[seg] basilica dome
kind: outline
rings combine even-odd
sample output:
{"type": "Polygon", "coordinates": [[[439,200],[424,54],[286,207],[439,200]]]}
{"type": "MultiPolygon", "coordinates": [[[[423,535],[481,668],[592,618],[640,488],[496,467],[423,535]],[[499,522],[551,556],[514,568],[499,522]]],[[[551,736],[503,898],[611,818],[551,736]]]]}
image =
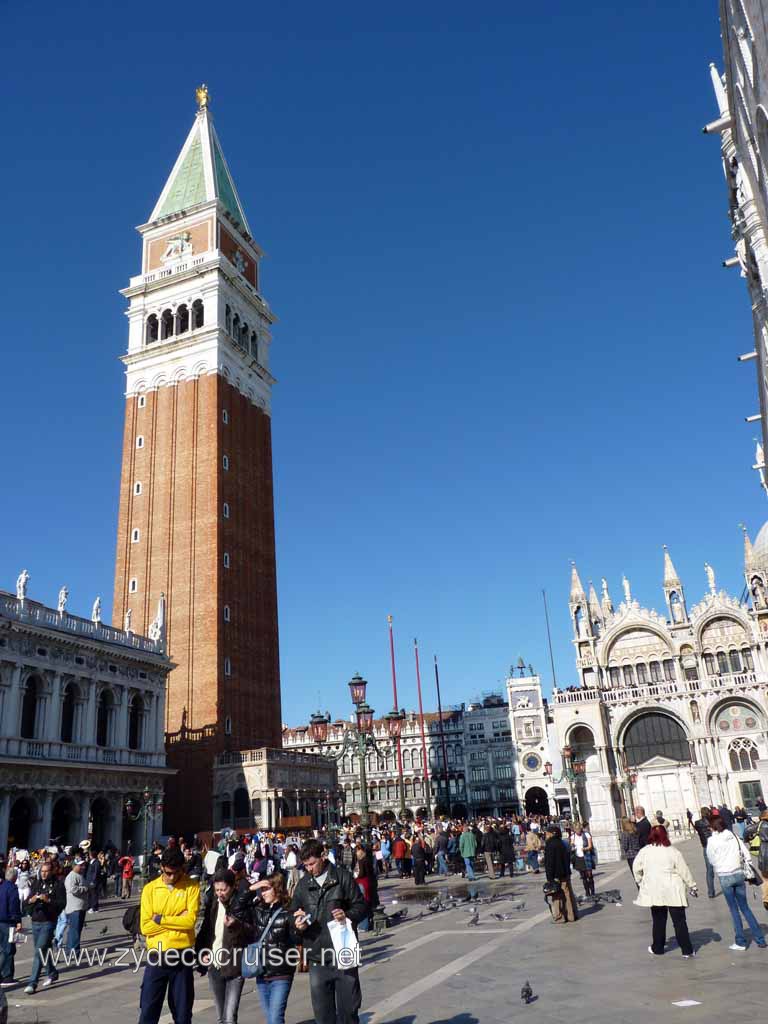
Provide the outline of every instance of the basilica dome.
{"type": "Polygon", "coordinates": [[[753,546],[752,553],[752,561],[754,565],[764,566],[768,565],[768,521],[762,527],[758,534],[753,546]]]}

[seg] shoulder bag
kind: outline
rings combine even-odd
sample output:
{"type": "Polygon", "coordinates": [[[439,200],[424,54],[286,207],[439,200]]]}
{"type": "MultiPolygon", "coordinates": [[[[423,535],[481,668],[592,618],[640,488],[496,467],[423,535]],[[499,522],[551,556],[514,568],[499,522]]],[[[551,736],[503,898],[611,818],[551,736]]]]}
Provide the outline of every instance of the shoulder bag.
{"type": "Polygon", "coordinates": [[[241,973],[244,978],[249,979],[254,978],[258,979],[264,975],[265,969],[262,960],[261,951],[266,940],[276,919],[283,910],[283,906],[278,906],[272,915],[257,941],[248,945],[244,953],[241,966],[241,973]]]}

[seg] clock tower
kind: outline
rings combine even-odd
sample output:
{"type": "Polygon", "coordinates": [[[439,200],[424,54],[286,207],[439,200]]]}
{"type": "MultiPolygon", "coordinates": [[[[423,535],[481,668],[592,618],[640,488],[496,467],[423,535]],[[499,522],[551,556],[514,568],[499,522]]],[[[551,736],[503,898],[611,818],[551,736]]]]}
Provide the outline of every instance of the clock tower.
{"type": "Polygon", "coordinates": [[[168,762],[179,771],[166,798],[166,830],[206,829],[211,823],[214,755],[229,750],[281,745],[281,729],[271,431],[270,335],[275,318],[260,290],[261,251],[253,237],[212,121],[207,87],[197,90],[198,111],[190,131],[147,223],[138,228],[142,241],[142,268],[122,293],[128,300],[129,340],[126,356],[126,402],[114,596],[114,624],[144,635],[152,622],[161,592],[165,597],[168,653],[174,665],[167,684],[166,723],[168,762]]]}

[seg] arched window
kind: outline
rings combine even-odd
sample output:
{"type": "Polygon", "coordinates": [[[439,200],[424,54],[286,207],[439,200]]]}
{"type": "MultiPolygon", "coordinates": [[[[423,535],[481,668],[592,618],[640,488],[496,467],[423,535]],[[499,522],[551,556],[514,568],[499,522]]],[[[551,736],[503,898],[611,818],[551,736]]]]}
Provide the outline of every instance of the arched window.
{"type": "Polygon", "coordinates": [[[148,345],[158,341],[159,332],[158,319],[155,314],[151,314],[146,320],[145,343],[148,345]]]}
{"type": "Polygon", "coordinates": [[[228,304],[225,309],[225,328],[227,333],[231,334],[232,330],[232,314],[231,309],[228,304]]]}
{"type": "Polygon", "coordinates": [[[751,650],[748,648],[746,648],[741,651],[743,661],[746,667],[750,671],[754,671],[754,664],[751,650]]]}
{"type": "Polygon", "coordinates": [[[585,625],[584,616],[582,608],[579,606],[575,609],[574,616],[574,623],[575,633],[577,637],[585,636],[585,625]]]}
{"type": "Polygon", "coordinates": [[[251,807],[249,795],[247,789],[243,787],[238,787],[234,792],[234,815],[235,819],[246,819],[250,820],[250,807],[251,807]]]}
{"type": "Polygon", "coordinates": [[[728,749],[730,766],[733,771],[753,771],[757,770],[758,750],[754,742],[748,738],[741,738],[731,741],[728,749]]]}
{"type": "Polygon", "coordinates": [[[173,312],[169,309],[162,311],[160,325],[161,340],[165,340],[173,335],[174,321],[173,312]]]}
{"type": "Polygon", "coordinates": [[[249,347],[249,339],[250,331],[247,323],[243,323],[241,330],[239,342],[242,348],[247,352],[249,347]]]}
{"type": "Polygon", "coordinates": [[[177,307],[175,325],[175,333],[177,334],[186,333],[189,329],[189,310],[186,304],[182,304],[177,307]]]}
{"type": "Polygon", "coordinates": [[[742,666],[739,652],[735,650],[731,650],[729,653],[729,660],[731,672],[736,673],[740,673],[742,670],[742,666]]]}
{"type": "Polygon", "coordinates": [[[144,708],[142,699],[139,694],[135,694],[130,701],[128,723],[128,747],[132,750],[137,750],[141,749],[143,738],[143,716],[144,708]]]}
{"type": "Polygon", "coordinates": [[[729,674],[729,669],[728,660],[726,654],[723,651],[717,652],[717,656],[718,670],[720,674],[729,674]]]}
{"type": "Polygon", "coordinates": [[[623,679],[625,687],[634,687],[635,683],[634,673],[632,666],[627,665],[623,667],[623,679]]]}
{"type": "Polygon", "coordinates": [[[38,704],[40,699],[41,683],[37,676],[30,676],[26,682],[22,701],[20,734],[23,739],[34,739],[36,734],[38,711],[38,704]]]}
{"type": "Polygon", "coordinates": [[[413,781],[413,790],[414,798],[420,797],[422,788],[420,779],[415,778],[413,781]]]}
{"type": "Polygon", "coordinates": [[[637,680],[639,685],[643,685],[647,684],[648,680],[647,668],[644,664],[640,664],[636,666],[637,680]]]}
{"type": "Polygon", "coordinates": [[[111,745],[112,722],[114,714],[114,697],[110,690],[104,689],[99,696],[97,704],[96,744],[101,747],[106,747],[111,745]]]}
{"type": "Polygon", "coordinates": [[[254,330],[251,334],[250,343],[250,348],[251,356],[258,362],[259,358],[258,335],[254,330]]]}
{"type": "Polygon", "coordinates": [[[656,683],[661,682],[661,667],[658,661],[652,661],[649,666],[650,670],[651,682],[656,683]]]}
{"type": "Polygon", "coordinates": [[[609,670],[609,676],[610,682],[612,687],[617,688],[621,687],[621,670],[617,667],[610,667],[609,670]]]}
{"type": "Polygon", "coordinates": [[[667,681],[674,682],[676,678],[675,667],[674,661],[667,659],[663,661],[664,676],[667,681]]]}
{"type": "Polygon", "coordinates": [[[405,748],[402,752],[402,760],[403,768],[411,768],[411,752],[409,748],[405,748]]]}
{"type": "Polygon", "coordinates": [[[238,314],[234,314],[232,319],[231,334],[234,339],[239,339],[240,323],[240,318],[238,314]]]}
{"type": "Polygon", "coordinates": [[[710,653],[704,653],[704,660],[705,668],[707,675],[712,676],[716,674],[716,669],[715,660],[714,656],[710,653]]]}
{"type": "Polygon", "coordinates": [[[73,742],[74,734],[74,727],[77,693],[77,689],[74,683],[68,683],[64,690],[62,702],[62,712],[60,736],[61,742],[69,743],[73,742]]]}
{"type": "Polygon", "coordinates": [[[691,757],[689,744],[685,733],[681,726],[671,717],[655,712],[640,715],[631,723],[626,732],[624,742],[628,763],[633,766],[639,766],[654,757],[661,756],[676,761],[690,763],[691,757]]]}
{"type": "Polygon", "coordinates": [[[192,303],[192,328],[197,329],[204,326],[204,306],[202,300],[198,299],[192,303]]]}

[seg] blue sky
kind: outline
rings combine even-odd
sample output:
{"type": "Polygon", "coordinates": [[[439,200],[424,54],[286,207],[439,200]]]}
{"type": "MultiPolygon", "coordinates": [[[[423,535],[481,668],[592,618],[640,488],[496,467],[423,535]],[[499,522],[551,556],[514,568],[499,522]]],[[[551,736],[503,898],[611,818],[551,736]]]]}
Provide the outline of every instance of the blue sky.
{"type": "Polygon", "coordinates": [[[261,284],[279,319],[273,342],[273,416],[284,719],[296,725],[320,703],[336,714],[349,709],[345,681],[358,670],[370,680],[369,701],[381,712],[391,706],[386,614],[394,614],[401,703],[415,705],[412,637],[419,636],[427,706],[434,706],[431,655],[438,652],[446,704],[495,688],[521,653],[551,683],[541,599],[547,591],[560,685],[576,681],[567,605],[570,559],[576,559],[584,581],[607,576],[617,602],[624,571],[640,601],[661,609],[662,547],[668,544],[692,605],[705,591],[704,561],[734,594],[743,588],[741,520],[755,533],[767,514],[751,465],[753,429],[742,420],[758,408],[753,367],[734,358],[751,348],[751,320],[744,282],[719,264],[732,250],[717,139],[701,136],[701,125],[717,116],[707,65],[721,59],[717,5],[679,2],[579,5],[483,3],[241,5],[228,11],[192,0],[183,4],[133,4],[130,15],[90,5],[16,5],[6,10],[5,101],[4,331],[0,434],[4,438],[0,526],[0,586],[10,590],[23,565],[31,572],[30,595],[51,603],[67,581],[72,609],[87,615],[97,592],[111,602],[123,405],[122,353],[128,341],[120,289],[139,268],[138,224],[146,220],[193,120],[195,84],[208,81],[217,128],[256,239],[268,253],[261,284]]]}

